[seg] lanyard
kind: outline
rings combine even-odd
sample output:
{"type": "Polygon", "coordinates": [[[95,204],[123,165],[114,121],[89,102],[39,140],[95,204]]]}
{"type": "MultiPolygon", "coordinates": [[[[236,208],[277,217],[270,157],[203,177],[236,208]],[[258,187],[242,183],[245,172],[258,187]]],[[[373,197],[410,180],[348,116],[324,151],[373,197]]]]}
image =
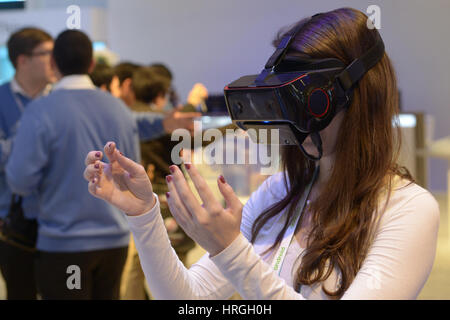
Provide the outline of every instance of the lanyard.
{"type": "Polygon", "coordinates": [[[281,242],[272,262],[271,266],[273,270],[277,272],[278,275],[280,275],[281,269],[288,249],[292,241],[298,221],[305,207],[306,201],[309,196],[312,186],[316,179],[318,175],[319,171],[319,165],[317,164],[312,178],[305,190],[299,204],[301,204],[299,208],[301,209],[296,212],[294,217],[288,228],[285,233],[285,236],[281,242]]]}
{"type": "Polygon", "coordinates": [[[22,101],[18,95],[19,94],[13,93],[14,98],[17,105],[17,106],[21,112],[22,114],[24,111],[24,105],[22,101]]]}
{"type": "Polygon", "coordinates": [[[24,109],[24,105],[22,101],[18,95],[20,94],[18,93],[13,91],[12,86],[11,87],[11,92],[18,108],[19,108],[20,112],[23,113],[24,109]]]}

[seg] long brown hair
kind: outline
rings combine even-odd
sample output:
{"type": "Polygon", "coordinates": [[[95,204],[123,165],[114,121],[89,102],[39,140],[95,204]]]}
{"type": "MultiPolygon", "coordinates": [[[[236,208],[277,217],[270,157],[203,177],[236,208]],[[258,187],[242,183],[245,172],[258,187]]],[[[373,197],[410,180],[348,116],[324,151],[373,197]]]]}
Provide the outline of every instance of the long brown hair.
{"type": "MultiPolygon", "coordinates": [[[[309,285],[327,280],[335,266],[341,271],[341,280],[336,291],[332,293],[322,286],[325,293],[332,298],[340,298],[349,287],[365,259],[372,240],[379,210],[379,198],[387,191],[388,197],[393,186],[392,180],[396,175],[413,181],[407,169],[398,167],[397,162],[400,146],[400,128],[393,125],[393,120],[398,113],[398,94],[395,73],[386,52],[382,59],[364,75],[355,89],[352,103],[346,111],[336,142],[335,161],[330,177],[320,194],[310,206],[312,229],[307,238],[307,246],[295,280],[297,285],[309,285]]],[[[314,58],[336,58],[348,64],[359,57],[375,44],[378,31],[367,27],[367,16],[358,10],[347,8],[342,8],[300,21],[303,25],[290,47],[288,54],[304,53],[314,58]]],[[[305,158],[298,147],[285,147],[281,152],[281,156],[287,193],[285,197],[261,213],[255,221],[252,228],[252,243],[256,240],[258,233],[268,220],[286,210],[287,220],[270,250],[278,246],[294,214],[295,209],[308,181],[312,178],[314,164],[305,158]]],[[[280,32],[274,42],[276,46],[284,32],[280,32]]]]}

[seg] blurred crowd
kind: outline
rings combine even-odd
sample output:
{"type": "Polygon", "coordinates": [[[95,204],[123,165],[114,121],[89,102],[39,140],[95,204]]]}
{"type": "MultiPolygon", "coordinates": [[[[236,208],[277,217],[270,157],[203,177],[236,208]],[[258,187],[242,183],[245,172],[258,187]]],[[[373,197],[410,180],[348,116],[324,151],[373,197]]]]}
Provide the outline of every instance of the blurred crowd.
{"type": "Polygon", "coordinates": [[[46,32],[37,28],[25,28],[12,33],[8,41],[9,58],[16,72],[12,80],[0,86],[0,269],[6,284],[8,299],[151,299],[151,294],[146,286],[138,255],[122,213],[106,203],[91,196],[82,177],[85,159],[78,158],[89,150],[102,150],[107,141],[117,141],[119,149],[144,166],[161,203],[161,210],[170,240],[181,261],[186,264],[187,253],[196,245],[173,220],[167,205],[165,176],[170,173],[172,142],[169,135],[179,127],[193,132],[193,121],[200,116],[209,91],[200,83],[194,83],[186,101],[181,100],[173,84],[174,76],[169,67],[159,62],[146,65],[125,61],[112,65],[104,59],[95,59],[91,39],[81,31],[65,30],[55,40],[46,32]],[[79,279],[70,277],[71,265],[79,268],[79,279]]]}

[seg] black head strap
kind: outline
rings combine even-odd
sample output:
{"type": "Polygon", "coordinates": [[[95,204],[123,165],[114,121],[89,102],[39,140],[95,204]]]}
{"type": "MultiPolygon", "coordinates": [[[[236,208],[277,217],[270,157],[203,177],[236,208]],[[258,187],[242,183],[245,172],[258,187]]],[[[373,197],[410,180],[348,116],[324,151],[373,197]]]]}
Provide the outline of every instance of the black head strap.
{"type": "Polygon", "coordinates": [[[277,47],[277,48],[270,58],[268,60],[265,66],[265,69],[270,69],[275,66],[279,64],[283,59],[286,54],[287,50],[295,37],[298,33],[304,26],[308,22],[315,17],[321,15],[320,13],[314,15],[310,18],[298,24],[284,35],[277,47]]]}
{"type": "Polygon", "coordinates": [[[383,56],[385,48],[381,37],[378,37],[376,44],[364,54],[359,58],[355,59],[351,64],[336,77],[344,91],[348,91],[350,89],[363,77],[366,72],[376,65],[377,62],[380,61],[383,56]]]}
{"type": "Polygon", "coordinates": [[[304,23],[300,23],[291,30],[286,34],[284,35],[277,47],[275,51],[268,60],[265,65],[265,69],[270,69],[275,66],[279,64],[286,54],[287,50],[295,37],[300,30],[304,25],[304,23]]]}
{"type": "Polygon", "coordinates": [[[278,65],[274,67],[274,72],[284,72],[307,71],[318,70],[336,68],[345,68],[346,66],[343,62],[337,59],[333,58],[320,59],[312,58],[306,55],[286,55],[282,61],[278,65]]]}
{"type": "Polygon", "coordinates": [[[323,154],[322,143],[321,137],[319,133],[320,132],[315,131],[310,134],[311,139],[313,143],[318,151],[318,156],[316,157],[313,156],[308,153],[307,153],[302,144],[299,145],[300,148],[305,157],[312,161],[317,161],[321,159],[323,154]]]}
{"type": "Polygon", "coordinates": [[[256,85],[264,83],[264,81],[269,74],[272,70],[272,68],[276,66],[282,61],[286,54],[290,45],[297,34],[302,28],[309,20],[306,21],[297,25],[285,34],[278,45],[275,51],[271,56],[266,63],[264,68],[255,81],[256,85]]]}
{"type": "MultiPolygon", "coordinates": [[[[376,44],[359,58],[355,59],[349,66],[336,77],[339,84],[340,84],[342,91],[347,92],[362,78],[364,74],[374,66],[383,56],[385,48],[382,39],[378,35],[376,44]]],[[[275,51],[268,60],[264,69],[255,81],[255,84],[262,83],[269,74],[273,68],[280,64],[280,63],[284,58],[290,45],[297,34],[304,26],[308,22],[315,17],[322,15],[319,13],[312,16],[310,19],[298,24],[283,36],[275,51]]]]}

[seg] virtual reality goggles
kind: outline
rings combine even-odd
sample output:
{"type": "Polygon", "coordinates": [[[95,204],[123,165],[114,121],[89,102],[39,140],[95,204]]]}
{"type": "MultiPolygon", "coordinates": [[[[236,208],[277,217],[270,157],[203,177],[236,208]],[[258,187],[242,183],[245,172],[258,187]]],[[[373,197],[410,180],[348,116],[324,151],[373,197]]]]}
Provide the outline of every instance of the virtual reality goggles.
{"type": "Polygon", "coordinates": [[[382,40],[379,36],[376,44],[360,58],[356,59],[348,66],[340,60],[334,58],[326,59],[314,59],[304,54],[286,55],[289,46],[304,24],[300,24],[285,35],[259,75],[250,75],[244,76],[227,85],[224,90],[225,99],[230,116],[234,124],[246,131],[255,142],[271,143],[271,139],[262,142],[259,136],[259,129],[278,129],[278,143],[282,145],[298,145],[308,158],[315,160],[320,159],[322,153],[321,140],[318,132],[327,127],[338,112],[351,104],[353,87],[363,76],[370,69],[384,56],[384,45],[382,40]],[[302,144],[309,134],[319,151],[319,157],[313,157],[305,153],[302,144]]]}

